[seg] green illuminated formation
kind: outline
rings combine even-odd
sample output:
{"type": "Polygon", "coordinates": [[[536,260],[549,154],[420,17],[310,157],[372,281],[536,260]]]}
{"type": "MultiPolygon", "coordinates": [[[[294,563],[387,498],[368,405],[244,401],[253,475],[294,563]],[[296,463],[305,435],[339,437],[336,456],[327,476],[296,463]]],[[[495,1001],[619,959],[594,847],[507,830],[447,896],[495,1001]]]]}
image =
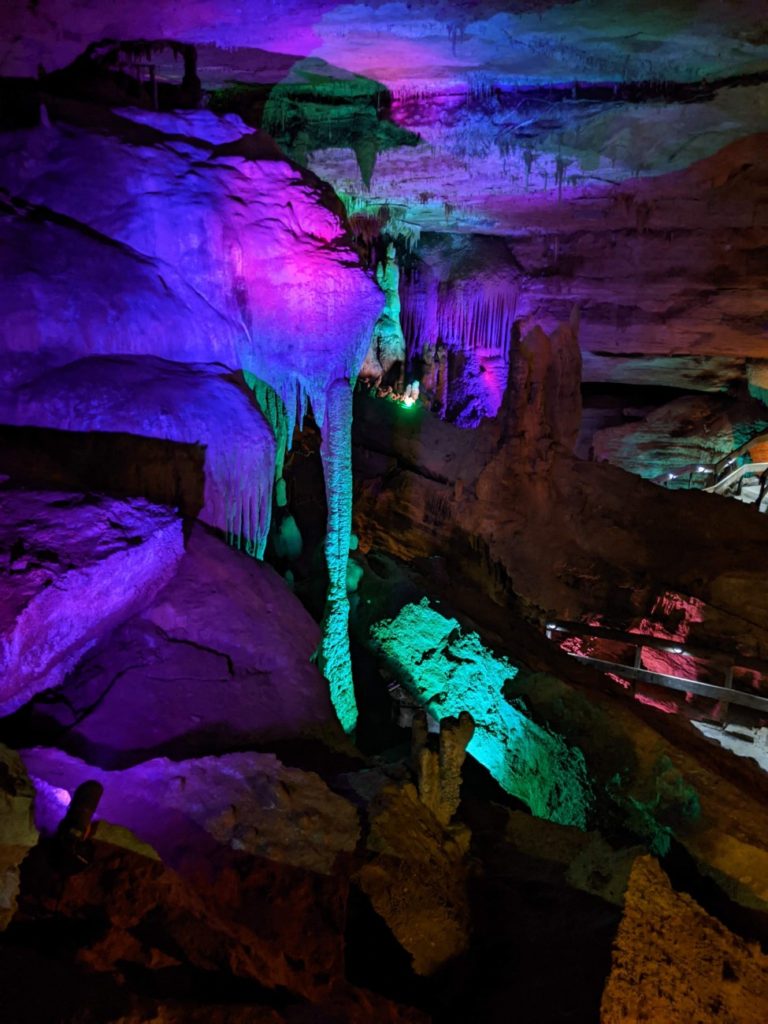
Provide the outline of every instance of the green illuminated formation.
{"type": "Polygon", "coordinates": [[[386,88],[377,81],[332,66],[317,58],[308,58],[294,63],[285,79],[272,89],[264,108],[262,125],[295,160],[306,165],[310,153],[323,148],[349,147],[354,151],[364,186],[369,187],[378,154],[385,150],[404,145],[415,145],[419,140],[419,136],[385,119],[391,101],[386,88]]]}
{"type": "Polygon", "coordinates": [[[673,836],[680,828],[699,819],[701,815],[701,803],[697,792],[686,780],[665,754],[657,759],[645,788],[648,792],[642,795],[644,799],[627,793],[626,781],[618,772],[607,784],[607,793],[625,810],[625,821],[628,827],[646,841],[651,852],[658,856],[664,856],[669,852],[673,836]]]}
{"type": "Polygon", "coordinates": [[[506,791],[525,802],[535,816],[585,829],[592,796],[582,751],[570,747],[560,738],[532,722],[515,704],[503,699],[504,685],[518,673],[506,659],[494,656],[482,643],[476,633],[463,633],[457,621],[439,614],[425,598],[420,604],[407,604],[394,620],[378,622],[371,630],[374,647],[385,656],[398,679],[438,720],[468,711],[477,725],[467,750],[483,764],[506,791]]]}
{"type": "Polygon", "coordinates": [[[253,392],[257,404],[272,430],[276,442],[275,465],[276,499],[279,506],[285,506],[285,489],[283,474],[286,453],[292,443],[292,427],[283,401],[273,388],[248,371],[242,371],[247,385],[253,392]]]}
{"type": "Polygon", "coordinates": [[[325,551],[329,580],[323,626],[323,634],[318,655],[318,664],[329,683],[332,701],[342,728],[349,734],[358,722],[351,667],[348,626],[349,608],[347,589],[347,569],[352,523],[352,473],[351,450],[352,384],[343,378],[331,385],[327,395],[326,422],[322,431],[321,454],[323,464],[328,512],[325,551]]]}
{"type": "MultiPolygon", "coordinates": [[[[358,722],[351,667],[348,630],[349,609],[348,594],[348,557],[352,527],[352,477],[351,454],[352,386],[349,380],[341,379],[331,384],[322,407],[315,411],[321,422],[321,449],[328,510],[325,552],[329,581],[320,647],[317,653],[318,665],[329,683],[332,701],[342,728],[349,734],[358,722]]],[[[274,432],[276,443],[276,500],[279,507],[286,504],[283,470],[286,452],[291,447],[294,425],[284,403],[275,390],[252,374],[244,373],[246,383],[252,389],[258,405],[274,432]]],[[[299,555],[301,547],[301,536],[291,516],[283,518],[275,538],[278,554],[287,557],[299,555]]],[[[302,410],[297,415],[304,419],[302,410]]]]}

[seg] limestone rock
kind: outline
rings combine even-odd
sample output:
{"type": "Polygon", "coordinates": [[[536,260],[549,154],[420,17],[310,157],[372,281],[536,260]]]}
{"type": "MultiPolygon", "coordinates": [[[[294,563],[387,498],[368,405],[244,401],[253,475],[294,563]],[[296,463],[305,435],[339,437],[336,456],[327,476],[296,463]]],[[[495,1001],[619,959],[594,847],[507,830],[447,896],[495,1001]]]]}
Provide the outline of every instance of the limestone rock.
{"type": "Polygon", "coordinates": [[[31,705],[32,722],[66,749],[106,768],[123,767],[160,754],[181,758],[231,751],[270,741],[321,733],[331,741],[339,736],[325,681],[310,659],[319,641],[319,628],[272,568],[231,549],[199,525],[193,526],[175,576],[145,609],[100,641],[70,675],[63,687],[31,705]]]}
{"type": "Polygon", "coordinates": [[[81,871],[64,879],[46,878],[42,852],[29,867],[24,881],[35,898],[50,901],[52,911],[66,920],[90,917],[101,922],[77,953],[77,960],[91,971],[110,972],[132,966],[156,969],[187,963],[200,970],[225,972],[235,977],[252,979],[269,988],[281,986],[304,994],[311,983],[300,966],[295,966],[258,920],[251,926],[231,920],[211,889],[202,884],[192,885],[161,863],[125,849],[96,841],[92,845],[89,864],[81,871]]]}
{"type": "MultiPolygon", "coordinates": [[[[713,395],[683,396],[659,408],[638,422],[599,430],[593,437],[594,458],[598,461],[604,460],[650,479],[655,479],[668,472],[682,474],[685,483],[689,473],[702,464],[707,467],[729,454],[751,437],[768,428],[768,417],[764,406],[757,402],[738,401],[713,395]]],[[[704,486],[713,480],[698,473],[695,477],[696,486],[704,486]]]]}
{"type": "MultiPolygon", "coordinates": [[[[57,790],[63,808],[79,783],[93,778],[105,787],[96,816],[129,829],[150,845],[173,867],[198,870],[212,851],[223,848],[330,875],[338,855],[354,851],[358,837],[357,811],[344,799],[332,793],[317,774],[285,767],[273,754],[241,753],[176,762],[161,757],[121,771],[103,771],[53,749],[35,748],[22,754],[29,773],[57,790]]],[[[54,808],[49,803],[39,808],[39,827],[50,833],[58,823],[54,808]]]]}
{"type": "Polygon", "coordinates": [[[764,1024],[768,1003],[768,958],[755,946],[750,946],[701,909],[688,895],[675,893],[657,862],[648,856],[637,859],[630,875],[624,913],[614,945],[612,969],[601,1002],[601,1021],[605,1024],[661,1022],[668,1024],[705,1024],[715,1020],[728,1024],[764,1024]]]}
{"type": "Polygon", "coordinates": [[[400,943],[412,956],[414,970],[420,974],[431,974],[453,957],[466,950],[469,934],[469,907],[466,890],[466,833],[447,833],[428,808],[419,800],[415,787],[409,783],[399,787],[394,784],[385,785],[372,800],[368,810],[370,824],[367,842],[370,858],[358,872],[357,882],[400,943]]]}
{"type": "MultiPolygon", "coordinates": [[[[261,934],[261,922],[252,928],[231,922],[221,910],[216,895],[203,884],[190,885],[160,863],[97,840],[91,847],[89,861],[81,873],[66,879],[56,875],[44,855],[25,865],[23,908],[25,936],[41,938],[52,926],[66,942],[41,952],[24,942],[4,944],[0,968],[0,983],[4,993],[3,1020],[9,1024],[167,1024],[366,1024],[374,1020],[389,1024],[426,1024],[426,1016],[335,978],[331,991],[319,981],[313,988],[299,961],[292,960],[274,937],[261,934]]],[[[295,895],[295,911],[301,915],[301,891],[295,895]]]]}
{"type": "Polygon", "coordinates": [[[5,930],[15,911],[19,885],[19,866],[30,848],[37,842],[38,834],[33,821],[34,788],[17,753],[0,744],[0,931],[5,930]]]}
{"type": "Polygon", "coordinates": [[[279,392],[293,420],[298,394],[311,397],[318,422],[324,421],[324,395],[334,381],[354,376],[362,362],[384,297],[349,247],[335,199],[319,180],[282,159],[273,145],[242,123],[227,119],[228,142],[213,137],[210,111],[189,111],[181,124],[177,115],[144,111],[134,123],[130,109],[118,116],[108,115],[97,130],[57,124],[20,133],[6,132],[0,145],[0,181],[19,201],[2,223],[13,234],[30,208],[40,208],[44,230],[55,233],[55,245],[32,240],[29,261],[8,246],[1,303],[0,349],[10,354],[49,353],[55,365],[88,355],[151,355],[183,362],[221,363],[228,368],[247,370],[279,392]],[[115,252],[117,261],[134,267],[124,290],[118,268],[103,280],[115,252]],[[73,255],[85,248],[97,275],[90,278],[73,255]],[[179,327],[176,313],[191,294],[188,330],[179,327]],[[161,327],[156,331],[141,301],[147,292],[161,327]],[[163,293],[168,294],[169,322],[164,321],[163,293]],[[67,301],[62,301],[61,279],[66,280],[67,301]]]}
{"type": "Polygon", "coordinates": [[[444,827],[448,825],[459,807],[461,784],[461,770],[465,759],[467,746],[474,734],[474,723],[470,714],[464,710],[457,718],[445,718],[441,720],[437,751],[427,745],[426,723],[423,714],[414,716],[412,755],[416,762],[419,797],[444,827]]]}
{"type": "Polygon", "coordinates": [[[498,828],[499,859],[509,859],[512,854],[526,861],[526,877],[554,878],[582,891],[599,897],[616,905],[622,906],[630,870],[635,860],[645,849],[639,846],[616,850],[597,832],[587,832],[534,817],[519,811],[505,811],[498,828]]]}
{"type": "MultiPolygon", "coordinates": [[[[768,645],[768,633],[759,624],[768,620],[768,582],[761,553],[768,538],[768,520],[736,502],[701,492],[671,492],[631,476],[617,467],[574,459],[552,442],[547,420],[525,419],[527,403],[518,404],[512,387],[497,419],[484,421],[471,435],[427,415],[405,422],[375,401],[358,401],[355,423],[357,445],[397,459],[397,470],[365,478],[356,501],[356,528],[363,550],[374,546],[405,561],[438,555],[451,561],[452,571],[486,589],[498,605],[508,603],[510,591],[537,615],[576,619],[598,615],[623,625],[647,616],[667,592],[675,591],[696,611],[688,624],[691,643],[700,636],[704,646],[742,649],[755,656],[768,645]],[[547,572],[542,570],[542,553],[546,553],[547,572]]],[[[509,379],[527,381],[523,394],[540,396],[548,390],[547,360],[529,364],[522,353],[513,353],[509,379]]]]}
{"type": "Polygon", "coordinates": [[[11,712],[36,692],[56,686],[99,637],[151,601],[154,596],[171,577],[183,553],[181,521],[172,511],[140,500],[119,500],[80,494],[1,491],[0,498],[0,713],[11,712]]]}
{"type": "MultiPolygon", "coordinates": [[[[505,697],[505,686],[513,681],[518,671],[505,657],[496,657],[475,632],[464,632],[456,619],[444,615],[426,599],[404,605],[394,619],[378,621],[371,629],[369,642],[394,677],[400,680],[412,698],[438,720],[457,717],[468,710],[476,727],[468,737],[469,753],[484,765],[506,792],[525,802],[536,816],[585,828],[593,796],[582,753],[564,742],[562,737],[538,725],[526,713],[524,706],[505,697]]],[[[434,780],[427,787],[432,802],[436,799],[434,780]]],[[[456,796],[450,798],[446,806],[450,806],[456,796]]]]}
{"type": "Polygon", "coordinates": [[[247,929],[279,954],[280,970],[289,972],[292,986],[307,995],[325,994],[343,973],[343,934],[348,880],[342,865],[356,847],[359,832],[357,813],[348,802],[332,793],[317,775],[284,767],[272,754],[236,754],[179,762],[157,759],[120,772],[104,772],[58,752],[39,748],[23,754],[33,778],[44,780],[43,798],[37,806],[41,828],[48,833],[57,824],[76,785],[91,778],[102,783],[105,790],[96,816],[127,828],[157,851],[164,862],[202,893],[228,926],[247,929]]]}
{"type": "MultiPolygon", "coordinates": [[[[109,432],[159,438],[202,448],[204,463],[200,485],[200,519],[226,533],[234,541],[261,553],[269,526],[275,468],[275,440],[267,422],[251,398],[222,367],[180,363],[160,358],[126,356],[88,357],[42,373],[0,396],[0,421],[18,426],[45,427],[65,431],[109,432]]],[[[135,484],[146,479],[151,488],[151,468],[136,467],[135,484]]]]}

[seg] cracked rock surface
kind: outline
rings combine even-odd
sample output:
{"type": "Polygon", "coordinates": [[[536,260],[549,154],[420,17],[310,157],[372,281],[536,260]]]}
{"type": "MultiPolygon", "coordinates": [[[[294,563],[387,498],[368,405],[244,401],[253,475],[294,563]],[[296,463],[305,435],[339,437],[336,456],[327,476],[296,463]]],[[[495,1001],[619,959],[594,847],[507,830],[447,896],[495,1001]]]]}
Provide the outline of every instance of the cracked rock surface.
{"type": "Polygon", "coordinates": [[[4,491],[0,493],[0,715],[16,709],[33,694],[56,685],[104,631],[124,620],[153,598],[171,576],[183,552],[181,521],[173,511],[139,500],[125,500],[81,494],[4,491]]]}
{"type": "Polygon", "coordinates": [[[319,642],[319,628],[274,570],[231,549],[199,525],[194,526],[176,575],[151,604],[98,643],[74,670],[63,687],[43,695],[32,707],[33,723],[60,746],[106,768],[124,767],[155,756],[189,757],[240,749],[249,745],[322,732],[332,737],[338,732],[325,681],[310,659],[319,642]]]}

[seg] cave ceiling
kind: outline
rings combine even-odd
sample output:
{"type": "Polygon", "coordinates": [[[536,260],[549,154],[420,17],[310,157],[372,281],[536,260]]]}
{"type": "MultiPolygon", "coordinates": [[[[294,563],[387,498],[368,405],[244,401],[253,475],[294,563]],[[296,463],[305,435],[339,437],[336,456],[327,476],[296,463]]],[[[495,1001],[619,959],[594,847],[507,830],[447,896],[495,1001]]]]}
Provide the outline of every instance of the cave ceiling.
{"type": "MultiPolygon", "coordinates": [[[[267,129],[290,156],[332,184],[350,212],[386,220],[388,233],[412,251],[427,233],[426,262],[443,286],[472,281],[484,295],[504,280],[515,320],[554,329],[576,304],[581,311],[584,382],[721,392],[747,381],[758,395],[766,375],[768,302],[766,297],[764,132],[768,123],[768,40],[762,4],[745,0],[617,4],[608,0],[361,3],[207,0],[182,4],[41,1],[16,5],[4,29],[3,75],[24,77],[59,72],[100,40],[177,40],[197,47],[197,71],[210,108],[267,129]],[[482,235],[501,239],[490,259],[482,235]]],[[[180,82],[180,60],[170,50],[153,54],[159,81],[180,82]]]]}
{"type": "MultiPolygon", "coordinates": [[[[367,100],[354,79],[371,79],[389,92],[388,118],[419,137],[411,145],[383,144],[368,188],[347,139],[316,136],[306,160],[312,168],[344,192],[396,206],[408,222],[422,229],[515,234],[540,204],[540,196],[579,199],[629,178],[679,171],[739,138],[764,130],[768,116],[768,37],[759,3],[701,1],[620,5],[605,0],[505,2],[295,3],[272,0],[242,4],[227,0],[172,5],[143,2],[129,4],[42,2],[18,4],[5,31],[4,75],[27,75],[63,67],[98,39],[179,39],[199,47],[198,70],[204,89],[255,85],[302,86],[335,96],[337,102],[367,100]]],[[[164,68],[159,56],[160,74],[175,75],[172,61],[164,68]]]]}

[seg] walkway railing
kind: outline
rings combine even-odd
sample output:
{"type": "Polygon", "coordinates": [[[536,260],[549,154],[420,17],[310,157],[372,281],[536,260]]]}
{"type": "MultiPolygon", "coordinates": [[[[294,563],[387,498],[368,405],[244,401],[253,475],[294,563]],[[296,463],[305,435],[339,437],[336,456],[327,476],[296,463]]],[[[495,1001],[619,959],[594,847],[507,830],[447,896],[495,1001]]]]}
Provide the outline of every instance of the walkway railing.
{"type": "Polygon", "coordinates": [[[734,497],[741,497],[743,483],[746,477],[758,477],[760,486],[756,500],[749,498],[760,509],[764,499],[768,494],[768,462],[765,457],[768,452],[768,433],[763,433],[752,438],[714,464],[709,465],[695,464],[686,465],[665,473],[655,478],[656,482],[669,486],[678,486],[687,476],[687,485],[689,489],[696,488],[706,492],[724,495],[735,490],[734,497]],[[758,459],[753,461],[753,454],[758,454],[758,459]],[[672,481],[678,481],[677,485],[672,485],[672,481]]]}
{"type": "Polygon", "coordinates": [[[614,673],[632,682],[643,682],[689,693],[729,704],[735,704],[768,714],[768,663],[757,659],[739,656],[735,658],[726,654],[691,646],[684,642],[655,637],[644,634],[620,631],[576,622],[554,621],[546,624],[546,637],[560,643],[566,636],[607,640],[634,648],[632,664],[567,651],[571,656],[602,671],[614,673]],[[642,668],[642,653],[645,648],[663,651],[707,663],[707,667],[724,678],[721,685],[642,668]],[[748,692],[734,687],[733,676],[735,668],[745,669],[760,676],[760,686],[764,693],[748,692]]]}

